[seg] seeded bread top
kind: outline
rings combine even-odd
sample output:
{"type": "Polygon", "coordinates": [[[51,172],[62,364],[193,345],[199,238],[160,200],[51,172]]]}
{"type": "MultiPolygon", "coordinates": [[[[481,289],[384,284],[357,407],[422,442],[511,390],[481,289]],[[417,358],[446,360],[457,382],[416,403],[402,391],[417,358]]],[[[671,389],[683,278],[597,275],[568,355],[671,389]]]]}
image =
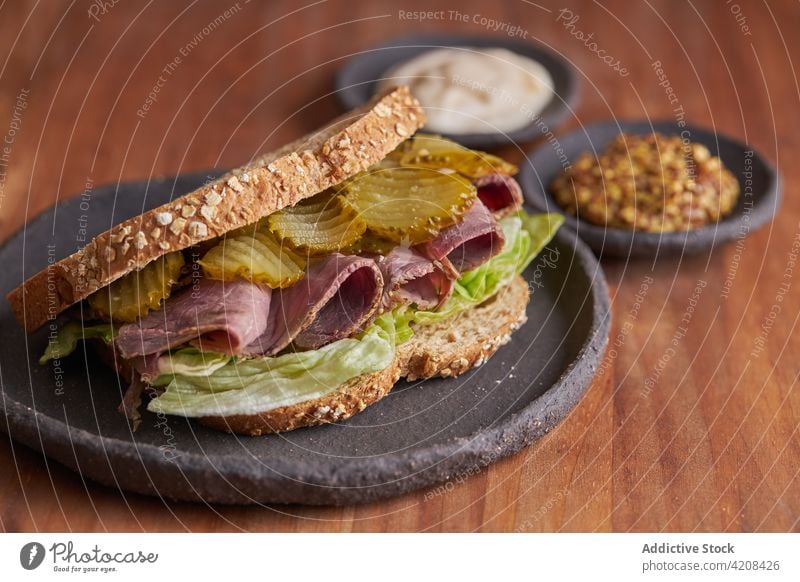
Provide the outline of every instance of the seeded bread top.
{"type": "Polygon", "coordinates": [[[161,206],[130,219],[97,236],[81,250],[52,265],[26,281],[7,296],[17,319],[30,333],[51,318],[122,276],[140,269],[150,262],[169,252],[184,249],[249,224],[339,183],[378,162],[424,124],[425,118],[422,108],[406,87],[401,86],[378,95],[370,103],[339,118],[323,129],[308,135],[274,152],[263,155],[217,180],[161,206]]]}

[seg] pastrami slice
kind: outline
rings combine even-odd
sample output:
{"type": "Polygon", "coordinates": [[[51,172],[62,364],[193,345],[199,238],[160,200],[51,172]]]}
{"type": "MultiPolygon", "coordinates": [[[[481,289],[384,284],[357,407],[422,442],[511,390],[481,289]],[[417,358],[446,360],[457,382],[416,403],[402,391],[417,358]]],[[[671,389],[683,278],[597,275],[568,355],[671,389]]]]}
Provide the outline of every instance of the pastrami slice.
{"type": "Polygon", "coordinates": [[[434,239],[418,247],[420,252],[430,259],[443,265],[445,269],[456,275],[476,268],[503,250],[504,236],[501,227],[488,208],[481,202],[476,202],[464,216],[461,222],[445,229],[434,239]]]}
{"type": "Polygon", "coordinates": [[[382,307],[387,310],[404,303],[416,304],[419,309],[432,310],[442,304],[452,292],[453,280],[441,267],[415,249],[402,246],[393,248],[387,255],[376,257],[385,282],[382,307]]]}
{"type": "Polygon", "coordinates": [[[494,215],[498,219],[505,217],[516,212],[522,207],[523,199],[521,187],[515,179],[508,175],[493,173],[479,178],[474,181],[479,199],[494,215]]]}
{"type": "Polygon", "coordinates": [[[334,253],[309,265],[306,277],[296,284],[275,294],[270,314],[270,322],[266,332],[244,350],[251,355],[273,355],[292,343],[303,349],[315,349],[333,341],[351,336],[365,327],[375,313],[383,293],[383,278],[375,261],[369,258],[334,253]]]}
{"type": "Polygon", "coordinates": [[[202,278],[198,280],[167,300],[158,311],[153,311],[135,323],[122,325],[115,341],[119,353],[126,359],[163,352],[189,342],[196,343],[205,351],[237,354],[266,331],[272,293],[270,289],[239,280],[225,282],[202,278]]]}

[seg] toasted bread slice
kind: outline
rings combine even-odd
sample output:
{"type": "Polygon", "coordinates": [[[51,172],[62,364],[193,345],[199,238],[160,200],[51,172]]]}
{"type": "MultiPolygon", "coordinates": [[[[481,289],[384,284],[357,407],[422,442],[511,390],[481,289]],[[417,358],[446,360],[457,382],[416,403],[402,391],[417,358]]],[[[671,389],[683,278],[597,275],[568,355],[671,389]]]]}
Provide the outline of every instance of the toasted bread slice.
{"type": "Polygon", "coordinates": [[[8,295],[16,318],[30,333],[72,305],[123,276],[137,270],[166,253],[183,249],[249,224],[339,183],[378,162],[423,125],[425,118],[423,110],[406,87],[397,87],[376,97],[368,104],[339,118],[324,129],[308,135],[272,153],[264,155],[191,193],[128,220],[97,236],[81,250],[50,266],[28,280],[8,295]]]}
{"type": "Polygon", "coordinates": [[[399,347],[397,358],[391,365],[382,371],[359,376],[343,384],[335,391],[321,398],[256,414],[200,418],[201,423],[219,430],[254,436],[344,420],[363,410],[369,405],[383,398],[403,376],[410,380],[439,376],[446,377],[457,376],[482,363],[510,340],[510,334],[526,322],[526,309],[529,299],[528,284],[520,277],[516,277],[511,284],[485,303],[437,324],[415,327],[413,339],[399,347]]]}

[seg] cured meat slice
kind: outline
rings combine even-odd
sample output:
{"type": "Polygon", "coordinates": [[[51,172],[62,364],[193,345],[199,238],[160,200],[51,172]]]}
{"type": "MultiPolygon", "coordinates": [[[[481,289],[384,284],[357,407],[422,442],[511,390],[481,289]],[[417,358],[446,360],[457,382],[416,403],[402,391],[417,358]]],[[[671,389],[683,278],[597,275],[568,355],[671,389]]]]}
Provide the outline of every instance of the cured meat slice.
{"type": "Polygon", "coordinates": [[[439,306],[449,297],[453,287],[453,281],[442,268],[416,250],[408,247],[398,246],[393,249],[385,256],[381,256],[377,258],[384,280],[383,307],[388,310],[402,303],[416,304],[420,309],[431,310],[439,306]]]}
{"type": "Polygon", "coordinates": [[[474,183],[477,189],[477,195],[480,200],[498,219],[512,214],[521,208],[523,201],[522,190],[516,180],[510,176],[494,173],[478,178],[474,183]]]}
{"type": "Polygon", "coordinates": [[[421,253],[433,261],[439,263],[454,278],[462,273],[476,268],[501,251],[504,243],[504,235],[501,227],[487,207],[482,202],[476,202],[464,216],[461,222],[445,229],[434,239],[418,247],[421,253]]]}
{"type": "Polygon", "coordinates": [[[242,281],[223,282],[204,278],[185,288],[165,302],[159,310],[153,311],[136,322],[122,326],[115,341],[119,353],[126,359],[163,352],[186,343],[195,343],[205,351],[237,354],[267,330],[272,293],[270,289],[242,281]]]}
{"type": "Polygon", "coordinates": [[[376,262],[371,258],[334,253],[308,266],[307,276],[293,286],[275,293],[270,314],[270,324],[265,333],[246,348],[245,352],[251,355],[270,355],[278,352],[293,342],[298,347],[304,349],[315,349],[336,340],[348,337],[361,329],[370,321],[380,302],[383,291],[383,279],[376,262]]]}

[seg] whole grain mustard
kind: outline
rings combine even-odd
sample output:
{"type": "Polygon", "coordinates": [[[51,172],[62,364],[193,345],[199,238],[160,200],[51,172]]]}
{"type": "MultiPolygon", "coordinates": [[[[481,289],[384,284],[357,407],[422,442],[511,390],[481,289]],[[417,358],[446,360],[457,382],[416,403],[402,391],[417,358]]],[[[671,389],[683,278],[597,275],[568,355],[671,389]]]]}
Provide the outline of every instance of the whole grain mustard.
{"type": "Polygon", "coordinates": [[[553,181],[551,189],[556,202],[568,211],[584,220],[598,225],[652,232],[666,232],[692,229],[716,222],[733,210],[740,192],[739,183],[733,174],[702,144],[685,142],[678,136],[620,134],[599,157],[588,152],[581,155],[576,163],[553,181]]]}

